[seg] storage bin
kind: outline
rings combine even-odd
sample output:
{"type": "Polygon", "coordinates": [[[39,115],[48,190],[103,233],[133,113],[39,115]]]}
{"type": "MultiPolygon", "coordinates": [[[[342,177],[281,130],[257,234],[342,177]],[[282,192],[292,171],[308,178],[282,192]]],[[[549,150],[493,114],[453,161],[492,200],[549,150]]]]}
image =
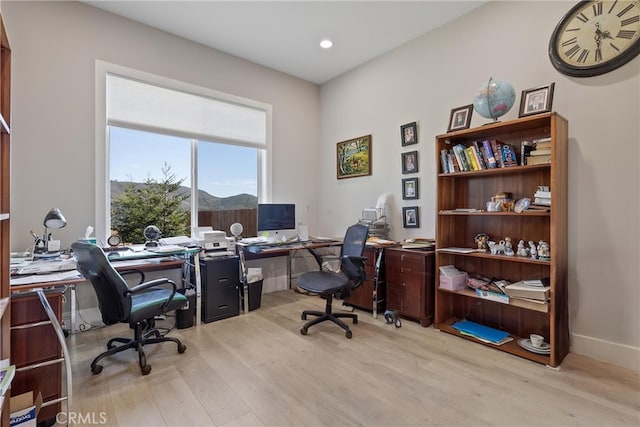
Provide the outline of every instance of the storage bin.
{"type": "Polygon", "coordinates": [[[467,288],[468,278],[468,274],[465,272],[461,273],[461,274],[453,276],[446,276],[440,275],[439,282],[440,282],[439,287],[443,289],[454,291],[462,290],[467,288]]]}

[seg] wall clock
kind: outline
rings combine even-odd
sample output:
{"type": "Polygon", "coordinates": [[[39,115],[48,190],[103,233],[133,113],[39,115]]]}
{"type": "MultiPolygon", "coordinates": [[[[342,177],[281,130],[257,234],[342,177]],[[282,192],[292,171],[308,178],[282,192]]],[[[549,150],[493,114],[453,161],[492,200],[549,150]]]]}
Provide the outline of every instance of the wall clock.
{"type": "Polygon", "coordinates": [[[640,53],[640,1],[636,0],[632,1],[602,1],[586,0],[577,4],[560,20],[551,37],[549,45],[549,55],[554,68],[567,75],[577,77],[588,77],[603,74],[618,68],[631,60],[640,53]]]}

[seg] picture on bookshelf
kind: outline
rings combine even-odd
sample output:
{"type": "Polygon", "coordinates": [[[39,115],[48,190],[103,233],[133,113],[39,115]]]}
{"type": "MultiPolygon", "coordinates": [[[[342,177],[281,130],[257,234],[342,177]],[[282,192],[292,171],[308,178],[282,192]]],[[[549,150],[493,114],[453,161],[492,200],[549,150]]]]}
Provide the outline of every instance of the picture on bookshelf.
{"type": "Polygon", "coordinates": [[[417,144],[418,140],[417,133],[417,122],[413,122],[401,126],[401,136],[402,146],[417,144]]]}
{"type": "Polygon", "coordinates": [[[452,109],[450,115],[449,124],[447,132],[450,132],[458,130],[466,129],[470,127],[471,120],[473,109],[473,104],[467,105],[452,109]]]}
{"type": "Polygon", "coordinates": [[[522,91],[519,115],[519,117],[523,117],[547,112],[551,112],[554,88],[555,83],[550,83],[550,84],[528,89],[522,91]]]}
{"type": "Polygon", "coordinates": [[[402,154],[402,174],[416,173],[419,171],[418,166],[418,151],[412,151],[403,153],[402,154]]]}
{"type": "Polygon", "coordinates": [[[414,178],[408,178],[402,180],[402,184],[403,200],[417,199],[419,198],[418,185],[418,177],[414,178]]]}
{"type": "Polygon", "coordinates": [[[403,228],[419,228],[419,206],[412,206],[410,207],[402,207],[403,217],[403,228]]]}

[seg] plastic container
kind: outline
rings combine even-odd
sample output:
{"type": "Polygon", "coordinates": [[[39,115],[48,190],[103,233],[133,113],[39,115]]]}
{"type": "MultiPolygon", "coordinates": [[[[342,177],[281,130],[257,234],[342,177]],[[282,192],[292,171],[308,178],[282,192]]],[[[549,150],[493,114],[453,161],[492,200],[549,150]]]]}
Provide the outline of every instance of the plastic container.
{"type": "Polygon", "coordinates": [[[181,309],[176,310],[175,314],[176,316],[176,329],[185,329],[193,326],[194,324],[196,304],[196,294],[194,290],[190,289],[178,289],[177,292],[181,293],[187,297],[188,303],[186,306],[181,309]]]}
{"type": "Polygon", "coordinates": [[[440,275],[439,282],[439,288],[445,289],[453,291],[462,290],[467,288],[468,279],[468,275],[466,272],[455,276],[446,276],[440,275]]]}

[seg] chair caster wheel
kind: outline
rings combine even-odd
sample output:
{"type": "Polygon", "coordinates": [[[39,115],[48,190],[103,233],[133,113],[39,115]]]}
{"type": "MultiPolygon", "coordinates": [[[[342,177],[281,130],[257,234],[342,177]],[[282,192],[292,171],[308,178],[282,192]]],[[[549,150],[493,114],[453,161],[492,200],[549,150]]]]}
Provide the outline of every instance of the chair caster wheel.
{"type": "Polygon", "coordinates": [[[307,315],[303,313],[301,316],[302,321],[303,320],[307,320],[307,315]]]}
{"type": "Polygon", "coordinates": [[[184,345],[179,345],[178,348],[178,353],[180,353],[181,354],[185,352],[187,347],[183,344],[184,345]]]}
{"type": "Polygon", "coordinates": [[[358,319],[356,318],[354,319],[353,320],[353,324],[358,324],[358,319]]]}
{"type": "Polygon", "coordinates": [[[101,373],[103,369],[103,366],[101,365],[96,365],[91,367],[91,371],[93,375],[97,375],[101,373]]]}
{"type": "Polygon", "coordinates": [[[149,365],[144,365],[146,366],[142,366],[141,369],[142,375],[148,375],[151,371],[151,366],[149,365]]]}
{"type": "Polygon", "coordinates": [[[302,335],[307,335],[307,330],[308,332],[307,328],[304,327],[300,329],[301,336],[302,335]]]}
{"type": "Polygon", "coordinates": [[[352,337],[352,332],[351,330],[347,330],[345,333],[346,338],[351,339],[352,337]]]}

